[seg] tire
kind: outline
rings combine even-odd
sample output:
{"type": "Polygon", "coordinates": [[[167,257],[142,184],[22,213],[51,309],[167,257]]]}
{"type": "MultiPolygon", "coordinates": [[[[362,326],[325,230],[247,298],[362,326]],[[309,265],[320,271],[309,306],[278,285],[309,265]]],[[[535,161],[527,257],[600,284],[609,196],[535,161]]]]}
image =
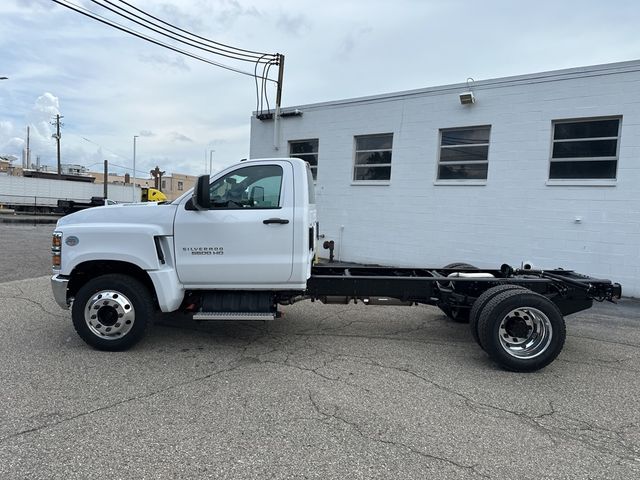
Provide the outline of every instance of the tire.
{"type": "Polygon", "coordinates": [[[544,296],[530,291],[524,292],[512,289],[498,294],[490,300],[482,311],[478,323],[478,331],[480,342],[491,359],[507,370],[519,372],[529,372],[538,370],[550,364],[561,352],[566,338],[566,329],[563,317],[556,305],[544,296]]]}
{"type": "Polygon", "coordinates": [[[480,341],[478,331],[478,322],[482,311],[489,301],[499,294],[506,291],[513,290],[529,290],[524,287],[517,285],[511,285],[499,285],[488,289],[478,297],[472,306],[469,315],[469,324],[472,336],[478,345],[484,350],[484,348],[480,341]]]}
{"type": "Polygon", "coordinates": [[[72,308],[72,319],[74,327],[79,336],[88,344],[97,349],[108,351],[120,351],[128,349],[140,341],[144,335],[154,313],[154,306],[148,289],[139,281],[129,276],[120,274],[108,274],[92,279],[80,288],[75,297],[72,308]]]}
{"type": "MultiPolygon", "coordinates": [[[[445,315],[452,320],[457,323],[467,323],[469,320],[469,316],[470,308],[465,308],[453,307],[447,304],[439,304],[438,306],[445,315]]],[[[448,269],[452,269],[457,268],[464,269],[477,270],[478,268],[470,264],[465,263],[461,262],[456,262],[445,265],[443,268],[448,269]]]]}

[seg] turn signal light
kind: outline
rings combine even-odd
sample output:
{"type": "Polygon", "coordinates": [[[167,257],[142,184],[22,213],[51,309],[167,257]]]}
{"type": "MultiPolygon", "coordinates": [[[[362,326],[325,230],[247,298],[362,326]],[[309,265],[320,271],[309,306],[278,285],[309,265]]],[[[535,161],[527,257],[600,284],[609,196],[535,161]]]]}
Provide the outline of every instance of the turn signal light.
{"type": "Polygon", "coordinates": [[[54,232],[52,238],[52,269],[61,269],[61,259],[62,237],[62,232],[54,232]]]}
{"type": "Polygon", "coordinates": [[[62,233],[60,232],[55,232],[53,233],[52,242],[52,247],[61,247],[62,241],[62,233]]]}

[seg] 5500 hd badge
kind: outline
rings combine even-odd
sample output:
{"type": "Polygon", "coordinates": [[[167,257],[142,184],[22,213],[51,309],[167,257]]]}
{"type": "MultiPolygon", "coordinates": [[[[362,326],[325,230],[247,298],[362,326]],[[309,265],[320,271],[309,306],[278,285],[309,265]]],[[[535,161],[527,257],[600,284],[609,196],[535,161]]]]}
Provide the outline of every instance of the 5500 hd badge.
{"type": "Polygon", "coordinates": [[[183,247],[183,252],[191,252],[191,255],[223,255],[224,253],[223,247],[183,247]]]}

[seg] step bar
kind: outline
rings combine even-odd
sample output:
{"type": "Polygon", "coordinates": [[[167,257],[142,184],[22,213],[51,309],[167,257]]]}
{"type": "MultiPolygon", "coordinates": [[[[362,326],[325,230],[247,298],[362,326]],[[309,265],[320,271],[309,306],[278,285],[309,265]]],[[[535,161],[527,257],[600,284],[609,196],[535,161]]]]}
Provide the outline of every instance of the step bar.
{"type": "Polygon", "coordinates": [[[198,312],[193,315],[193,320],[206,321],[270,321],[276,318],[276,312],[198,312]]]}

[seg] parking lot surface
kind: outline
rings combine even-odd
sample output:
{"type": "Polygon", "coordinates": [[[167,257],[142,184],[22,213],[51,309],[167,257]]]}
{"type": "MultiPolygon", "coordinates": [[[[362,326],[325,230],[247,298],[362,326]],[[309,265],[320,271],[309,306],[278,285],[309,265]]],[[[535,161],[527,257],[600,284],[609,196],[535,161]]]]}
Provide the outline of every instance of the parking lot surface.
{"type": "Polygon", "coordinates": [[[434,307],[327,306],[306,301],[284,309],[284,318],[271,323],[196,323],[178,315],[161,315],[145,340],[131,351],[116,353],[98,352],[85,345],[73,331],[68,312],[60,309],[52,300],[47,277],[0,283],[0,478],[236,478],[240,479],[287,478],[432,478],[436,479],[511,478],[638,478],[640,474],[640,303],[628,300],[617,305],[607,304],[568,318],[568,339],[562,355],[546,369],[532,374],[509,373],[496,367],[473,341],[466,325],[451,323],[434,307]]]}
{"type": "MultiPolygon", "coordinates": [[[[4,282],[8,281],[35,277],[49,274],[51,270],[51,235],[55,228],[54,224],[12,224],[0,223],[0,245],[2,245],[2,254],[0,258],[0,277],[4,282]]],[[[23,219],[29,219],[26,215],[23,219]]]]}
{"type": "Polygon", "coordinates": [[[53,302],[48,281],[51,225],[0,225],[0,240],[6,250],[0,268],[4,283],[0,283],[0,478],[421,478],[637,478],[640,472],[640,302],[626,299],[617,305],[605,304],[567,318],[568,338],[562,355],[546,369],[532,374],[509,373],[497,368],[473,341],[466,325],[451,323],[434,307],[381,307],[358,305],[327,305],[305,302],[284,308],[285,317],[270,323],[196,323],[181,315],[160,315],[145,341],[130,351],[118,353],[97,352],[84,344],[74,332],[69,314],[53,302]]]}

